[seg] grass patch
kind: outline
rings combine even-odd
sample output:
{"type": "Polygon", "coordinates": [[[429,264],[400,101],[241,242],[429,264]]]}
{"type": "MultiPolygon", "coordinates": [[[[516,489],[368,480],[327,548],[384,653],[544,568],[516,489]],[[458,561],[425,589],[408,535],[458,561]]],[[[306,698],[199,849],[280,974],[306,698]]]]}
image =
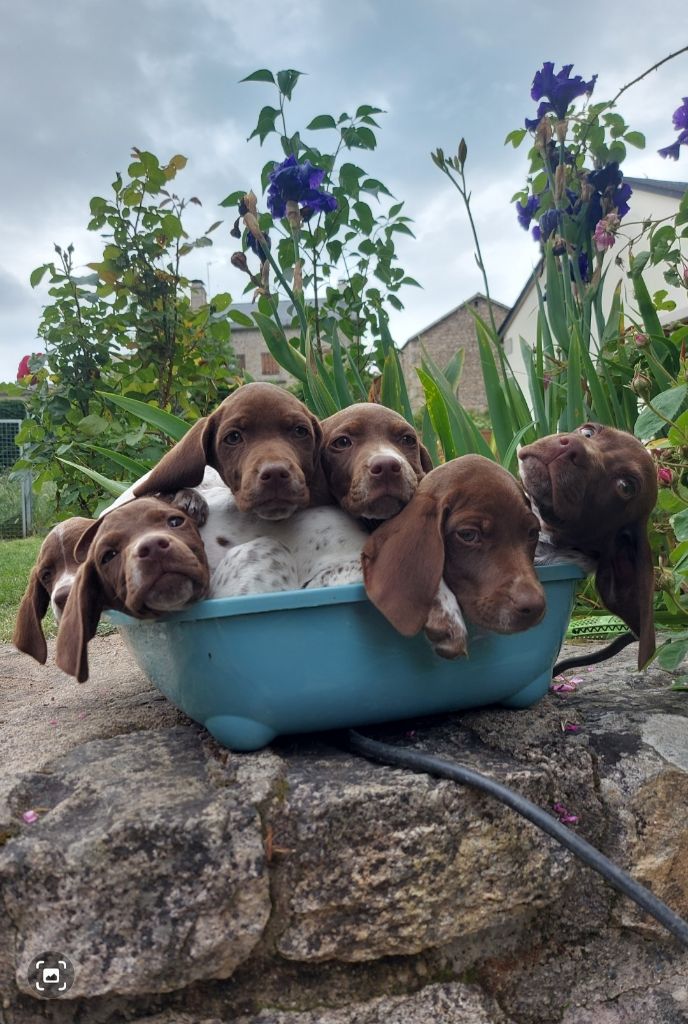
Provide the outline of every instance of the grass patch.
{"type": "MultiPolygon", "coordinates": [[[[39,551],[42,541],[39,536],[25,539],[0,541],[0,642],[10,642],[20,600],[26,588],[30,573],[39,551]]],[[[44,624],[47,636],[55,636],[56,626],[51,611],[49,611],[44,624]]]]}
{"type": "MultiPolygon", "coordinates": [[[[38,536],[25,539],[0,541],[0,643],[7,643],[11,641],[19,605],[27,584],[34,563],[38,555],[43,538],[38,536]]],[[[47,638],[55,637],[57,630],[57,626],[50,608],[42,624],[47,638]]],[[[106,635],[116,632],[116,627],[106,623],[100,623],[98,627],[98,635],[106,635]]]]}

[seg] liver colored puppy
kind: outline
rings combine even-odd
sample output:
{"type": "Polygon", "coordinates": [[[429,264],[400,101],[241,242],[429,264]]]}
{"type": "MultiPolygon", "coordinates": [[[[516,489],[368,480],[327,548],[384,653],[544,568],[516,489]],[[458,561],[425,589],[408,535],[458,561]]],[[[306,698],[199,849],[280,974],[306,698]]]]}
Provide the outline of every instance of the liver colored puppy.
{"type": "Polygon", "coordinates": [[[41,623],[50,605],[57,621],[59,622],[79,566],[74,554],[74,546],[84,532],[94,521],[86,518],[74,517],[56,525],[44,539],[20,605],[13,635],[13,644],[21,651],[30,655],[41,664],[45,663],[47,656],[47,646],[41,623]]]}
{"type": "Polygon", "coordinates": [[[154,498],[142,498],[115,509],[88,527],[77,542],[74,551],[76,558],[83,561],[70,592],[60,624],[56,653],[57,665],[80,682],[88,678],[87,643],[94,635],[102,611],[108,607],[141,618],[154,618],[159,614],[177,610],[206,596],[209,583],[208,563],[197,525],[186,513],[154,498]]]}
{"type": "Polygon", "coordinates": [[[465,634],[461,637],[454,610],[454,631],[443,638],[448,609],[439,589],[442,581],[469,620],[480,627],[500,633],[517,633],[538,624],[545,612],[545,596],[532,564],[538,537],[538,521],[531,511],[520,486],[506,470],[482,456],[465,455],[433,470],[421,481],[414,496],[403,511],[375,531],[365,545],[362,557],[366,590],[372,602],[402,635],[412,636],[425,627],[437,652],[448,658],[465,653],[465,634]]]}
{"type": "Polygon", "coordinates": [[[541,522],[541,537],[537,560],[542,562],[566,559],[578,562],[588,571],[595,571],[597,589],[606,607],[625,621],[639,640],[638,664],[640,668],[656,650],[653,614],[654,573],[647,529],[648,520],[657,499],[656,469],[651,457],[642,444],[630,434],[610,427],[589,423],[572,432],[548,436],[519,450],[520,470],[525,489],[541,522]]]}
{"type": "Polygon", "coordinates": [[[355,517],[376,520],[385,520],[397,514],[411,498],[423,476],[433,468],[429,453],[419,441],[415,429],[399,414],[381,405],[360,403],[353,405],[323,420],[321,425],[323,433],[322,466],[332,495],[337,503],[355,517]]]}
{"type": "Polygon", "coordinates": [[[258,382],[244,385],[230,396],[209,416],[198,421],[178,444],[168,452],[151,472],[133,487],[134,496],[158,493],[172,493],[201,484],[206,466],[214,468],[234,495],[238,509],[268,520],[285,519],[297,509],[326,502],[319,459],[322,435],[320,425],[315,416],[294,396],[273,384],[258,382]],[[318,495],[311,492],[321,481],[318,495]]]}

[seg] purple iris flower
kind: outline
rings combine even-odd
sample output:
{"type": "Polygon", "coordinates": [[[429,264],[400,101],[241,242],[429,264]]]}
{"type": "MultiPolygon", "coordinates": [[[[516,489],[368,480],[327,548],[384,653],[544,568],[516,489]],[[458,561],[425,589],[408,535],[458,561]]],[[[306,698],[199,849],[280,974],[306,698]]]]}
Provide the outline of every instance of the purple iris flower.
{"type": "Polygon", "coordinates": [[[268,189],[267,204],[272,216],[279,218],[285,216],[287,201],[294,201],[307,206],[313,211],[332,212],[337,208],[337,200],[333,195],[319,188],[325,175],[325,171],[312,165],[308,160],[298,163],[294,155],[291,155],[269,173],[270,184],[268,189]]]}
{"type": "Polygon", "coordinates": [[[540,206],[540,201],[539,197],[535,195],[530,195],[525,204],[519,201],[516,205],[517,216],[519,224],[526,230],[528,230],[530,223],[540,206]]]}
{"type": "MultiPolygon", "coordinates": [[[[266,257],[261,246],[256,238],[250,230],[246,230],[246,245],[263,263],[267,257],[266,257]]],[[[264,239],[268,249],[271,249],[271,241],[269,236],[266,232],[264,235],[264,239]]]]}
{"type": "Polygon", "coordinates": [[[688,97],[684,97],[682,104],[673,114],[672,121],[675,129],[680,132],[679,136],[674,143],[659,150],[659,155],[664,158],[679,159],[681,145],[688,145],[688,97]]]}
{"type": "Polygon", "coordinates": [[[544,243],[558,227],[561,221],[562,214],[560,210],[554,209],[550,209],[545,212],[539,220],[540,238],[544,243]]]}
{"type": "Polygon", "coordinates": [[[553,62],[545,62],[541,70],[536,72],[532,83],[531,94],[532,100],[541,101],[537,110],[537,116],[535,120],[526,119],[526,127],[533,131],[546,113],[554,112],[559,120],[565,118],[568,109],[573,100],[582,95],[591,95],[597,79],[596,75],[587,83],[579,76],[570,77],[573,65],[566,65],[555,75],[553,62]]]}
{"type": "Polygon", "coordinates": [[[623,175],[619,168],[618,162],[611,162],[599,169],[588,173],[587,180],[595,190],[595,194],[591,198],[588,211],[588,222],[594,226],[603,216],[614,208],[621,219],[629,210],[628,200],[632,194],[632,189],[628,184],[623,182],[623,175]],[[606,210],[602,204],[602,200],[606,200],[606,210]]]}

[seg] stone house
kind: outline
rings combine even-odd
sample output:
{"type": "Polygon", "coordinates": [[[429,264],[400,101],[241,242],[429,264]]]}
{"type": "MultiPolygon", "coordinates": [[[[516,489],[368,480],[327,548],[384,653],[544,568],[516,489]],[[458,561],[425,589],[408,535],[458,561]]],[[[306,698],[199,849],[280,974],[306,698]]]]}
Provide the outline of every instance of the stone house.
{"type": "MultiPolygon", "coordinates": [[[[487,403],[481,369],[475,322],[471,310],[489,323],[488,301],[483,293],[476,293],[416,334],[403,345],[400,351],[400,357],[412,407],[415,411],[424,404],[424,391],[414,368],[421,365],[423,348],[440,367],[444,368],[459,349],[464,349],[464,360],[458,395],[465,408],[472,411],[486,411],[487,403]]],[[[492,299],[492,305],[496,324],[498,328],[509,312],[509,307],[492,299]]]]}
{"type": "MultiPolygon", "coordinates": [[[[284,384],[293,382],[294,378],[282,367],[278,364],[269,351],[260,331],[256,326],[249,327],[233,322],[231,326],[231,343],[238,371],[246,371],[253,380],[284,384]]],[[[192,310],[207,304],[207,296],[203,281],[193,279],[190,283],[190,301],[192,310]]],[[[289,336],[299,333],[291,330],[291,316],[288,312],[290,302],[280,301],[278,307],[279,320],[289,336]]],[[[231,308],[249,316],[257,309],[257,305],[249,302],[234,302],[231,308]]]]}

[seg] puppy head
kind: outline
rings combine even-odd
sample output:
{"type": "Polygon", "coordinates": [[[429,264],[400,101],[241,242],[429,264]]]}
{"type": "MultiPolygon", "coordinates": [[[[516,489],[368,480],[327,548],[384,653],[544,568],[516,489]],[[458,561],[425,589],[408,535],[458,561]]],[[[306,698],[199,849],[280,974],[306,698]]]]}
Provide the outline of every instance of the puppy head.
{"type": "Polygon", "coordinates": [[[213,414],[198,421],[178,444],[167,453],[147,478],[135,488],[136,496],[165,492],[175,492],[185,487],[193,487],[201,482],[206,465],[213,467],[232,490],[239,509],[269,520],[286,518],[310,502],[310,484],[319,470],[319,459],[322,434],[318,420],[295,396],[270,383],[255,382],[244,385],[226,399],[213,414]]]}
{"type": "Polygon", "coordinates": [[[519,451],[521,477],[545,531],[556,547],[577,549],[597,562],[596,583],[605,606],[624,620],[639,639],[639,665],[644,664],[653,653],[655,645],[652,606],[654,583],[652,559],[647,533],[647,524],[657,498],[656,468],[650,455],[635,437],[617,429],[588,422],[575,431],[542,438],[519,451]]]}
{"type": "Polygon", "coordinates": [[[27,587],[20,604],[13,637],[13,645],[44,665],[47,657],[47,647],[41,623],[50,605],[57,622],[59,622],[79,566],[74,554],[75,542],[94,521],[80,517],[74,517],[55,526],[46,537],[41,546],[37,560],[32,570],[27,587]]]}
{"type": "Polygon", "coordinates": [[[538,521],[531,512],[521,488],[506,470],[482,456],[463,456],[433,470],[421,482],[413,498],[400,514],[378,528],[365,545],[363,552],[364,581],[370,599],[402,635],[415,635],[425,624],[442,578],[453,593],[466,617],[478,626],[501,633],[519,632],[537,624],[545,612],[544,592],[532,565],[538,536],[538,521]]]}
{"type": "Polygon", "coordinates": [[[66,604],[58,635],[56,658],[58,666],[82,682],[88,677],[87,644],[94,634],[102,611],[108,607],[140,618],[153,618],[160,614],[180,609],[206,595],[209,584],[209,571],[204,548],[197,526],[186,513],[154,498],[142,498],[115,509],[98,520],[83,533],[75,547],[75,556],[83,561],[66,604]]]}
{"type": "Polygon", "coordinates": [[[322,422],[323,442],[322,464],[331,492],[339,505],[355,517],[384,520],[396,515],[410,500],[423,476],[432,469],[432,461],[426,448],[420,443],[415,429],[399,414],[381,405],[360,403],[338,412],[322,422]]]}

